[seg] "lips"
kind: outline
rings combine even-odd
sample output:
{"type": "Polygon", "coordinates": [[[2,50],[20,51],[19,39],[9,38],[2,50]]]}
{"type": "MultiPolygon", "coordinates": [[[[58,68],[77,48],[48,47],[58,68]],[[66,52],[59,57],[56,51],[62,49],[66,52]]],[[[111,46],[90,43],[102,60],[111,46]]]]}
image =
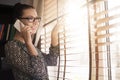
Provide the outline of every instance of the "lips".
{"type": "Polygon", "coordinates": [[[36,27],[35,26],[30,28],[33,30],[36,30],[36,27]]]}

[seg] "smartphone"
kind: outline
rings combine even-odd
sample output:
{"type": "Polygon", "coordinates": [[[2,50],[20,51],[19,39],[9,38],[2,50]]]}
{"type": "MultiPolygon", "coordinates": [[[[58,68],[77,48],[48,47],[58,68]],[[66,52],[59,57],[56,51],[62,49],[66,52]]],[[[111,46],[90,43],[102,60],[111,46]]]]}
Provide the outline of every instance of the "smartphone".
{"type": "Polygon", "coordinates": [[[21,32],[21,28],[19,27],[24,27],[25,25],[18,19],[17,19],[14,25],[15,28],[20,32],[21,32]]]}

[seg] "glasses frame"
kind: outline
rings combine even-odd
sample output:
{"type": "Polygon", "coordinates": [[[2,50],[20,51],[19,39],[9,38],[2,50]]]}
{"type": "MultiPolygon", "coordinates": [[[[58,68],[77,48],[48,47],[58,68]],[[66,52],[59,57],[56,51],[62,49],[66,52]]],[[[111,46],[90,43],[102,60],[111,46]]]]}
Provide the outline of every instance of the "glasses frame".
{"type": "Polygon", "coordinates": [[[37,18],[31,17],[22,17],[18,19],[24,19],[29,20],[27,21],[32,23],[36,21],[36,20],[40,20],[38,22],[42,21],[41,20],[41,17],[35,17],[37,18]]]}

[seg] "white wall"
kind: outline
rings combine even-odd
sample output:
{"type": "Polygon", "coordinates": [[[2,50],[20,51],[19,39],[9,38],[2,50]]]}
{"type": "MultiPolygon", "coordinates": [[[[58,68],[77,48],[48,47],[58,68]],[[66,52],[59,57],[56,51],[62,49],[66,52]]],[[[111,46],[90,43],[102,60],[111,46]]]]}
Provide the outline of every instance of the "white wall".
{"type": "Polygon", "coordinates": [[[18,2],[20,2],[20,0],[0,0],[0,4],[9,5],[13,5],[18,2]]]}

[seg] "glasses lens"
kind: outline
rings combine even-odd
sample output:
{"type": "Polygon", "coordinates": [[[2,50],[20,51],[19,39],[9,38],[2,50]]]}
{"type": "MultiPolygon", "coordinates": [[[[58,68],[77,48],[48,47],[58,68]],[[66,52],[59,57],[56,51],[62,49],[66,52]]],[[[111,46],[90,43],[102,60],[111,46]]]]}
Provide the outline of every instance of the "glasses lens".
{"type": "Polygon", "coordinates": [[[29,22],[33,22],[37,21],[40,22],[41,18],[39,17],[34,18],[30,18],[26,17],[27,18],[19,18],[21,19],[25,19],[29,21],[29,22]]]}
{"type": "Polygon", "coordinates": [[[41,19],[42,18],[38,17],[34,19],[37,20],[39,23],[41,19]]]}
{"type": "Polygon", "coordinates": [[[30,22],[34,22],[34,18],[28,18],[27,20],[30,22]]]}

